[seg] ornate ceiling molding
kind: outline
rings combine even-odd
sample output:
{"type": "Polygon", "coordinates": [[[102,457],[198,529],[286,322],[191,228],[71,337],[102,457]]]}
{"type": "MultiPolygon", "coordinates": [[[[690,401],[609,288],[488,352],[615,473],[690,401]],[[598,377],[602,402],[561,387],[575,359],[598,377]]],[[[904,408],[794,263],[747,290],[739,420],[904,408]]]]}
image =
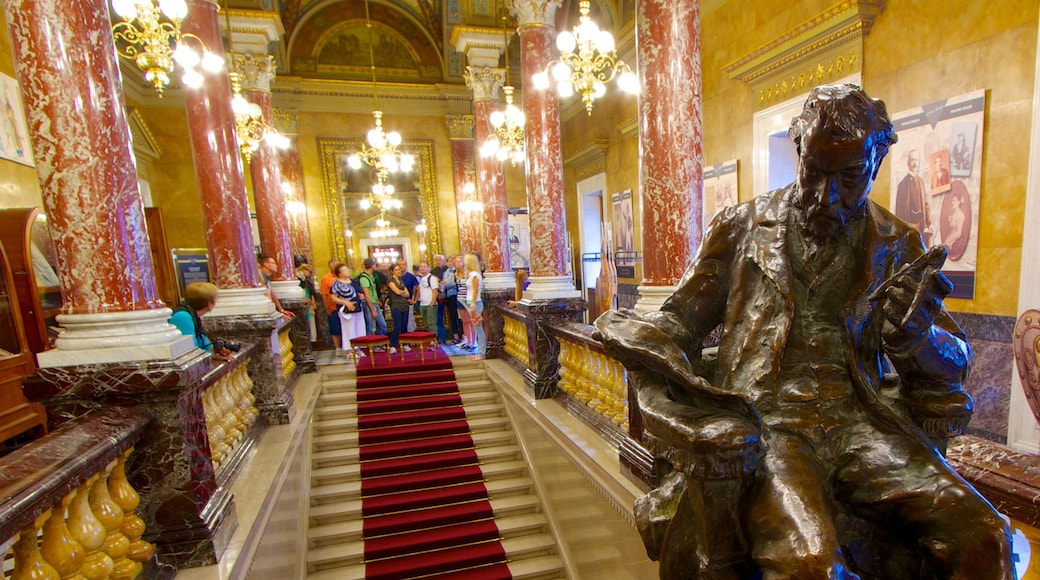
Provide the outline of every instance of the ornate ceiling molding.
{"type": "MultiPolygon", "coordinates": [[[[272,85],[272,98],[275,106],[303,111],[322,112],[370,113],[375,105],[371,83],[306,78],[280,75],[272,85]]],[[[399,114],[433,116],[441,116],[471,111],[473,98],[469,89],[465,85],[393,83],[395,84],[379,84],[378,107],[387,114],[399,114]]]]}
{"type": "Polygon", "coordinates": [[[232,8],[228,10],[233,43],[236,51],[257,54],[267,54],[271,44],[280,40],[284,34],[284,27],[277,11],[268,11],[236,9],[232,8]]]}
{"type": "Polygon", "coordinates": [[[633,117],[617,125],[617,128],[622,137],[630,137],[638,134],[638,117],[633,117]]]}
{"type": "Polygon", "coordinates": [[[450,39],[450,43],[458,51],[465,54],[470,65],[476,67],[497,67],[500,63],[500,56],[504,52],[506,39],[501,28],[495,28],[460,25],[454,27],[450,39]]]}
{"type": "Polygon", "coordinates": [[[863,41],[873,22],[883,9],[884,0],[843,0],[724,67],[730,78],[739,79],[751,85],[756,97],[756,108],[762,108],[806,91],[814,85],[840,79],[862,70],[863,41]]]}

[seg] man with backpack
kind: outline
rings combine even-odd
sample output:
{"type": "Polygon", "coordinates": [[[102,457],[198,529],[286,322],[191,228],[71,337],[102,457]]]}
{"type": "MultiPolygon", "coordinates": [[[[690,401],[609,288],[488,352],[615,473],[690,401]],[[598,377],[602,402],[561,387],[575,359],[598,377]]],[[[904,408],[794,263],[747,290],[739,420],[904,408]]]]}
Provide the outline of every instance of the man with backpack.
{"type": "Polygon", "coordinates": [[[440,291],[440,280],[430,272],[428,263],[424,261],[419,264],[420,274],[418,287],[419,291],[419,302],[422,316],[425,322],[427,330],[430,331],[436,328],[438,299],[440,291]]]}
{"type": "Polygon", "coordinates": [[[380,282],[375,272],[375,260],[371,258],[366,258],[363,263],[364,271],[357,277],[362,290],[364,304],[362,309],[365,315],[366,331],[369,335],[374,334],[387,335],[387,327],[382,310],[379,288],[380,282]]]}

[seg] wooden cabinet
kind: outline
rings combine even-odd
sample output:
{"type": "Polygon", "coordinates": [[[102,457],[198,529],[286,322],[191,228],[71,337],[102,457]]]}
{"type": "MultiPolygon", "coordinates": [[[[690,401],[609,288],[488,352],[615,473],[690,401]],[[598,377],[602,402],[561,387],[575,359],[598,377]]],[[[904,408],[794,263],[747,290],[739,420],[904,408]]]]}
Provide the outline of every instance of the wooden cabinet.
{"type": "Polygon", "coordinates": [[[62,302],[54,249],[47,228],[46,216],[38,208],[0,209],[0,241],[5,247],[10,263],[10,270],[13,276],[13,289],[18,298],[18,310],[23,324],[30,353],[38,353],[51,348],[52,337],[47,329],[56,325],[55,317],[60,313],[62,302]]]}
{"type": "Polygon", "coordinates": [[[21,319],[11,266],[1,242],[0,244],[0,441],[5,441],[15,436],[34,429],[39,429],[41,434],[46,433],[46,414],[43,406],[38,403],[29,403],[25,398],[22,391],[22,382],[34,369],[33,355],[28,348],[26,338],[21,319]]]}

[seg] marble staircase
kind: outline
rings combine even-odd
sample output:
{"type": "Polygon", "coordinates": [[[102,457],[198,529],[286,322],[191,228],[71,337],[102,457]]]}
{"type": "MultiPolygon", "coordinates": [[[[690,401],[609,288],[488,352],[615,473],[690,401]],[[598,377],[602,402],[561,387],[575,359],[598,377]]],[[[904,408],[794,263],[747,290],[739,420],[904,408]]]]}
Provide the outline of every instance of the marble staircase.
{"type": "MultiPolygon", "coordinates": [[[[477,456],[511,574],[516,579],[525,580],[565,578],[566,574],[534,488],[499,395],[480,363],[457,357],[453,361],[458,385],[477,456]]],[[[307,560],[308,578],[344,580],[365,578],[364,547],[362,532],[355,380],[354,370],[348,367],[342,371],[327,370],[322,377],[322,393],[315,410],[313,424],[309,544],[307,560]]],[[[425,437],[418,431],[414,440],[419,446],[425,437]]]]}

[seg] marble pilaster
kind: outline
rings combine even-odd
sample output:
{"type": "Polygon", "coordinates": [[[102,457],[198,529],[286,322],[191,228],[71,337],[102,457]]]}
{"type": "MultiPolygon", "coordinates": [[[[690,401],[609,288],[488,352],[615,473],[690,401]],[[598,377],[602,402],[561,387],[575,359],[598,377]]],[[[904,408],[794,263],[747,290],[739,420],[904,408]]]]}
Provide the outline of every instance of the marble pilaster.
{"type": "Polygon", "coordinates": [[[701,73],[699,0],[639,0],[636,15],[638,73],[642,92],[639,101],[639,159],[641,223],[654,225],[642,228],[643,278],[636,310],[642,312],[658,310],[678,282],[687,266],[692,262],[702,236],[702,180],[703,160],[701,104],[701,73]]]}
{"type": "Polygon", "coordinates": [[[171,314],[159,298],[130,136],[107,2],[98,0],[69,3],[33,2],[27,0],[4,2],[15,65],[26,104],[29,128],[49,231],[56,251],[63,304],[58,320],[63,329],[53,350],[39,354],[39,366],[52,367],[100,361],[121,362],[175,358],[195,347],[165,321],[171,314]]]}
{"type": "MultiPolygon", "coordinates": [[[[235,129],[235,120],[231,105],[231,85],[226,71],[213,73],[202,70],[205,82],[197,89],[185,88],[184,94],[197,183],[202,207],[212,278],[220,290],[216,306],[211,316],[234,315],[267,315],[274,312],[275,306],[264,294],[254,253],[247,196],[235,129]]],[[[209,0],[187,0],[188,14],[182,24],[183,32],[197,36],[210,51],[224,57],[217,4],[209,0]]]]}
{"type": "MultiPolygon", "coordinates": [[[[575,289],[568,258],[559,108],[557,95],[551,91],[528,90],[524,95],[523,109],[526,117],[525,134],[526,160],[526,187],[531,237],[531,284],[524,294],[525,300],[538,301],[580,297],[580,292],[575,289]]],[[[554,27],[555,11],[561,4],[560,0],[513,0],[510,9],[519,22],[522,78],[529,79],[536,73],[544,71],[554,56],[556,31],[554,27]]]]}
{"type": "Polygon", "coordinates": [[[294,255],[305,255],[310,262],[314,259],[309,232],[308,218],[302,168],[296,136],[289,136],[292,143],[290,147],[280,152],[279,158],[281,174],[287,197],[294,204],[288,208],[290,239],[294,255]]]}
{"type": "MultiPolygon", "coordinates": [[[[473,138],[473,116],[467,114],[468,122],[453,121],[450,117],[448,123],[451,136],[452,166],[457,207],[464,202],[475,200],[474,194],[468,191],[466,187],[475,185],[475,144],[473,138]],[[460,125],[467,130],[458,129],[460,125]]],[[[483,255],[483,247],[479,221],[479,212],[457,210],[457,215],[461,253],[476,252],[483,255]]]]}
{"type": "MultiPolygon", "coordinates": [[[[491,290],[508,290],[513,288],[514,282],[510,262],[508,238],[508,209],[503,162],[496,157],[481,155],[478,162],[479,170],[478,188],[482,204],[483,260],[485,268],[485,287],[491,290]]],[[[482,143],[493,134],[494,130],[489,118],[499,105],[497,98],[482,97],[473,82],[475,98],[475,130],[477,143],[482,143]]]]}

